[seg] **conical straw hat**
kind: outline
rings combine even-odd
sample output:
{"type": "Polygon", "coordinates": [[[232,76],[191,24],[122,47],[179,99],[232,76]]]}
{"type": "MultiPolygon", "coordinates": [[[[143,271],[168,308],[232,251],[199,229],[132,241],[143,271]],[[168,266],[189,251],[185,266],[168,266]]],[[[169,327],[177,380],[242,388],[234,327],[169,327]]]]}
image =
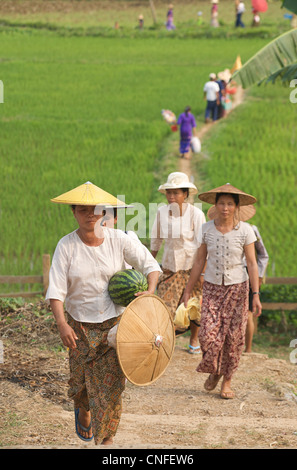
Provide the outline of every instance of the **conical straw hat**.
{"type": "Polygon", "coordinates": [[[123,207],[129,207],[125,203],[88,181],[85,183],[55,198],[51,199],[52,202],[56,203],[74,205],[98,205],[116,207],[118,208],[123,207]]]}
{"type": "MultiPolygon", "coordinates": [[[[252,205],[247,205],[239,208],[239,220],[244,222],[250,219],[254,216],[256,212],[256,208],[252,205]]],[[[210,220],[212,220],[216,217],[217,213],[216,208],[217,207],[213,206],[208,210],[207,215],[210,220]]]]}
{"type": "Polygon", "coordinates": [[[217,193],[222,193],[237,194],[239,197],[239,202],[240,206],[248,205],[253,204],[257,201],[255,197],[244,192],[237,188],[236,188],[229,183],[228,183],[224,185],[213,189],[204,193],[202,193],[198,195],[199,199],[203,201],[211,204],[215,204],[216,196],[217,193]]]}
{"type": "Polygon", "coordinates": [[[158,379],[165,371],[170,361],[173,354],[175,343],[175,335],[172,317],[163,301],[155,295],[149,294],[143,294],[131,302],[126,308],[119,323],[116,340],[117,346],[117,355],[122,370],[127,379],[134,385],[142,386],[149,385],[158,379]]]}

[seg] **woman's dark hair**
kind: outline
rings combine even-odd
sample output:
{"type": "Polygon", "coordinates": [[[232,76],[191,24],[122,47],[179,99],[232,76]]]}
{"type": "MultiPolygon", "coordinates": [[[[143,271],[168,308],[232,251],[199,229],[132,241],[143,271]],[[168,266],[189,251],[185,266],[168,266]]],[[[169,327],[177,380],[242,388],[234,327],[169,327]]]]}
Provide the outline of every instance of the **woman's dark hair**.
{"type": "Polygon", "coordinates": [[[189,197],[189,189],[187,188],[181,188],[182,191],[187,193],[187,197],[189,197]]]}
{"type": "Polygon", "coordinates": [[[217,203],[220,197],[223,196],[231,196],[233,199],[237,207],[239,204],[239,196],[238,194],[228,193],[216,193],[216,197],[215,202],[217,203]]]}

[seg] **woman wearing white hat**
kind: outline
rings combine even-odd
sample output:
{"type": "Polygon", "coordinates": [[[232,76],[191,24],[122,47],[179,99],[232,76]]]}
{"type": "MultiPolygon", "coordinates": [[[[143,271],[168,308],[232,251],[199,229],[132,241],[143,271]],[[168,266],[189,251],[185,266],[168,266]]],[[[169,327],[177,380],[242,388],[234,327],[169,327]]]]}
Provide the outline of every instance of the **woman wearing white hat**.
{"type": "Polygon", "coordinates": [[[202,360],[198,366],[196,371],[210,374],[204,385],[207,391],[214,390],[222,376],[221,398],[233,398],[235,394],[231,388],[231,380],[238,366],[244,347],[249,304],[248,300],[250,279],[253,296],[253,313],[258,316],[261,314],[261,305],[259,297],[259,277],[254,245],[256,237],[251,226],[247,223],[240,221],[239,211],[241,206],[254,204],[257,200],[252,196],[230,185],[226,184],[205,193],[200,194],[199,198],[203,201],[215,205],[216,213],[214,219],[204,224],[200,236],[200,244],[190,277],[182,299],[186,306],[191,294],[192,289],[200,275],[207,258],[207,264],[204,277],[201,316],[201,327],[199,333],[199,339],[203,355],[202,360]],[[244,260],[244,255],[246,259],[247,271],[244,260]]]}
{"type": "Polygon", "coordinates": [[[148,293],[154,293],[161,268],[156,261],[142,244],[136,243],[122,231],[100,226],[100,221],[105,207],[127,207],[124,203],[91,183],[88,182],[52,200],[57,203],[71,205],[73,214],[78,224],[78,229],[65,236],[59,241],[54,254],[50,271],[49,286],[46,296],[50,303],[63,344],[69,348],[70,375],[68,396],[74,400],[76,433],[83,441],[90,441],[94,436],[95,444],[111,444],[119,424],[121,413],[121,395],[125,386],[125,378],[118,361],[116,350],[107,344],[107,334],[119,321],[124,308],[113,303],[108,293],[109,280],[115,273],[125,268],[125,261],[147,276],[148,284],[148,293]],[[64,315],[64,301],[66,311],[64,315]]]}
{"type": "MultiPolygon", "coordinates": [[[[187,202],[186,202],[189,195],[197,194],[197,189],[195,185],[189,181],[188,177],[185,173],[179,172],[174,172],[169,175],[166,183],[162,184],[158,190],[162,193],[166,195],[168,205],[159,208],[152,230],[151,239],[151,252],[155,258],[164,240],[164,250],[162,260],[162,267],[163,273],[160,277],[158,284],[158,294],[163,300],[169,309],[174,319],[176,310],[179,304],[192,267],[197,249],[198,235],[200,229],[205,220],[204,213],[198,208],[187,202]]],[[[198,344],[198,334],[199,326],[191,321],[191,335],[189,349],[189,353],[197,353],[201,351],[198,344]]],[[[199,279],[192,288],[192,295],[199,298],[201,297],[201,285],[199,279]]]]}

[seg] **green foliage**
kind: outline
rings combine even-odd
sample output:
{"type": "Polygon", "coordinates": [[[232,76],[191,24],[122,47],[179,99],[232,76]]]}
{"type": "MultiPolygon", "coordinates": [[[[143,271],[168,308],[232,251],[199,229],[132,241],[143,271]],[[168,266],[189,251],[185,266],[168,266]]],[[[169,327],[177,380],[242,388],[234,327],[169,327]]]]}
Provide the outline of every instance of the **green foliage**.
{"type": "Polygon", "coordinates": [[[205,159],[203,165],[204,178],[207,182],[204,189],[208,190],[212,187],[217,187],[228,182],[257,198],[257,213],[249,222],[258,226],[270,257],[267,276],[296,276],[295,235],[297,230],[296,203],[296,176],[297,172],[296,147],[296,106],[289,101],[290,89],[279,85],[271,85],[263,87],[254,87],[249,92],[246,102],[229,116],[227,121],[220,121],[204,143],[203,151],[205,159]]]}
{"type": "Polygon", "coordinates": [[[274,82],[278,77],[282,77],[282,81],[289,81],[297,77],[297,52],[296,48],[297,34],[297,30],[294,29],[278,37],[271,42],[258,52],[244,64],[242,68],[234,73],[233,78],[245,88],[248,88],[256,83],[260,83],[264,81],[268,82],[270,81],[274,82]]]}
{"type": "MultiPolygon", "coordinates": [[[[118,196],[125,195],[126,203],[141,202],[147,209],[150,202],[160,202],[165,199],[157,191],[160,178],[167,176],[160,173],[164,156],[164,142],[168,138],[178,141],[178,134],[173,135],[161,116],[161,110],[168,108],[179,114],[187,104],[191,104],[195,115],[203,115],[202,87],[211,70],[219,71],[233,64],[238,50],[245,58],[259,47],[263,40],[245,41],[235,44],[228,40],[224,44],[224,54],[218,57],[216,49],[217,41],[210,39],[199,42],[199,50],[195,40],[180,41],[176,39],[163,39],[161,44],[155,39],[140,40],[115,38],[63,37],[39,33],[38,39],[33,35],[12,32],[1,35],[2,53],[1,78],[4,84],[4,104],[0,106],[1,136],[0,158],[2,179],[0,226],[3,243],[0,250],[0,273],[5,274],[40,274],[42,264],[41,257],[44,252],[52,254],[59,239],[77,227],[69,207],[50,203],[50,199],[89,180],[111,193],[118,196]]],[[[178,165],[174,155],[174,166],[178,165]]]]}
{"type": "Polygon", "coordinates": [[[222,21],[219,28],[213,28],[207,24],[203,25],[198,28],[194,21],[190,21],[179,25],[175,30],[167,31],[163,23],[154,24],[142,30],[136,27],[122,26],[116,29],[112,26],[67,26],[41,21],[18,21],[1,19],[0,32],[9,34],[16,32],[23,34],[38,35],[57,35],[63,37],[80,37],[115,38],[140,38],[145,39],[149,38],[162,39],[203,39],[207,38],[218,39],[227,39],[231,40],[256,38],[267,39],[273,39],[281,33],[285,32],[288,28],[288,24],[275,25],[277,24],[265,24],[257,28],[247,27],[243,29],[231,27],[222,21]]]}
{"type": "MultiPolygon", "coordinates": [[[[281,311],[265,310],[259,318],[259,324],[266,327],[270,326],[274,330],[284,330],[286,331],[291,330],[297,333],[297,318],[296,311],[287,311],[283,312],[281,311]]],[[[297,298],[297,285],[263,285],[261,289],[261,302],[272,302],[295,303],[297,298]]]]}
{"type": "Polygon", "coordinates": [[[2,297],[4,298],[0,298],[0,314],[3,314],[16,311],[17,310],[24,305],[24,300],[20,298],[8,298],[2,297]]]}

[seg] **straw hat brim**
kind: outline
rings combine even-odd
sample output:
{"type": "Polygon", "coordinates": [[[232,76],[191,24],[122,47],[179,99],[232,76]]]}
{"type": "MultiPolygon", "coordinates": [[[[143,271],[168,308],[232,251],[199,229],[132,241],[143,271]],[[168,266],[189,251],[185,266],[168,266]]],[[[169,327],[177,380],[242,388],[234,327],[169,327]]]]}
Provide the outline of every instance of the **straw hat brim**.
{"type": "Polygon", "coordinates": [[[166,194],[166,190],[175,189],[184,189],[184,188],[189,190],[189,194],[193,195],[198,193],[196,186],[189,180],[188,175],[182,172],[178,171],[177,172],[173,172],[168,175],[167,181],[163,184],[159,186],[158,191],[164,194],[166,194]]]}
{"type": "Polygon", "coordinates": [[[61,195],[51,199],[51,202],[62,204],[73,205],[86,205],[95,206],[100,205],[106,207],[124,208],[131,207],[124,202],[118,199],[109,193],[98,187],[90,182],[87,182],[61,195]]]}
{"type": "Polygon", "coordinates": [[[164,185],[159,186],[158,191],[164,194],[166,194],[166,190],[173,189],[189,189],[189,194],[193,195],[198,193],[198,191],[195,185],[189,182],[190,183],[184,183],[176,185],[168,183],[162,184],[164,185]]]}
{"type": "Polygon", "coordinates": [[[135,385],[142,386],[148,385],[156,381],[165,371],[170,362],[174,351],[175,343],[175,335],[172,317],[163,301],[155,295],[149,294],[143,294],[131,302],[126,308],[122,316],[118,326],[116,340],[117,346],[116,346],[119,363],[124,374],[129,381],[135,385]]]}
{"type": "Polygon", "coordinates": [[[244,192],[228,183],[224,185],[213,189],[209,191],[199,194],[198,196],[201,201],[206,202],[210,204],[215,204],[216,200],[216,196],[218,193],[237,194],[239,197],[239,205],[241,206],[253,204],[257,201],[255,197],[244,192]]]}
{"type": "MultiPolygon", "coordinates": [[[[243,206],[239,208],[239,220],[243,222],[244,222],[250,219],[255,215],[256,211],[256,209],[254,205],[246,205],[248,206],[243,206]]],[[[207,216],[209,220],[212,220],[216,218],[217,214],[216,206],[212,206],[207,212],[207,216]]]]}

